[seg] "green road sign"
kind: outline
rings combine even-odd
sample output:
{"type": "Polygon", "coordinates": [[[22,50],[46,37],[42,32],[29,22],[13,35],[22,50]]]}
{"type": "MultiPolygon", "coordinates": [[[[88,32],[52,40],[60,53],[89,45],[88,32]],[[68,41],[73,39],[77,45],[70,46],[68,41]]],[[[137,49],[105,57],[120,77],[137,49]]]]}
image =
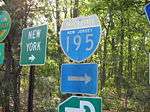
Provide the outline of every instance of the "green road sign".
{"type": "Polygon", "coordinates": [[[5,49],[4,44],[0,44],[0,64],[3,64],[4,60],[4,47],[5,49]]]}
{"type": "Polygon", "coordinates": [[[3,41],[6,37],[8,34],[10,30],[11,24],[11,19],[9,13],[6,11],[0,11],[0,41],[3,41]]]}
{"type": "Polygon", "coordinates": [[[98,97],[84,97],[76,96],[72,96],[66,100],[59,105],[58,108],[58,112],[102,112],[102,99],[98,97]]]}
{"type": "Polygon", "coordinates": [[[46,36],[47,36],[48,26],[46,25],[42,25],[40,26],[27,28],[23,29],[22,33],[21,46],[20,64],[21,65],[40,65],[45,63],[46,55],[46,45],[47,41],[46,36]]]}

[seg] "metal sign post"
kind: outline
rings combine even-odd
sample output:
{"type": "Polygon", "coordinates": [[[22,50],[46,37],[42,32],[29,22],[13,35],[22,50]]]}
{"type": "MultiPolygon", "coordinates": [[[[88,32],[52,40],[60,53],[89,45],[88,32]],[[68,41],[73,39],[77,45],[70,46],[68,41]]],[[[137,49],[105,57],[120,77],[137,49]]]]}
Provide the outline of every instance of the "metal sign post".
{"type": "MultiPolygon", "coordinates": [[[[99,19],[97,15],[92,15],[90,16],[73,18],[71,19],[65,19],[60,30],[60,44],[63,51],[69,58],[75,62],[81,62],[83,61],[92,55],[96,50],[99,44],[101,37],[102,30],[100,24],[99,19]]],[[[81,94],[96,95],[98,90],[98,65],[96,64],[86,63],[84,64],[64,64],[62,65],[61,74],[61,81],[60,88],[62,93],[79,94],[81,94]]],[[[60,104],[58,108],[58,112],[101,112],[102,108],[100,103],[98,102],[101,100],[96,100],[95,102],[91,101],[96,99],[92,97],[85,98],[83,97],[72,97],[60,104]],[[88,107],[88,111],[83,107],[88,107]],[[95,109],[94,104],[97,105],[95,109]]]]}
{"type": "Polygon", "coordinates": [[[33,112],[33,98],[34,90],[35,70],[35,65],[41,65],[45,63],[46,55],[46,50],[47,40],[46,35],[47,37],[48,26],[46,25],[42,25],[40,26],[27,28],[23,29],[22,33],[21,46],[20,64],[21,65],[30,65],[29,82],[29,86],[28,103],[28,112],[33,112]]]}

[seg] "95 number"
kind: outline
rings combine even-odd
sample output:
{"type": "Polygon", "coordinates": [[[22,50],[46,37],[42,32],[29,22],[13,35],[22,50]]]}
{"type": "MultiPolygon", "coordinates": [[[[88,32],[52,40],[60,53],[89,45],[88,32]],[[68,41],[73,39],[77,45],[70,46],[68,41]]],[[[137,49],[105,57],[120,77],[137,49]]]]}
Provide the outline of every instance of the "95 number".
{"type": "MultiPolygon", "coordinates": [[[[86,48],[84,49],[87,51],[93,50],[92,49],[94,45],[94,43],[92,39],[93,35],[94,34],[86,34],[85,39],[85,43],[90,45],[86,48]]],[[[81,46],[82,41],[83,41],[80,35],[75,35],[77,36],[74,36],[73,40],[73,44],[76,46],[75,51],[78,51],[81,46]]],[[[69,52],[70,46],[70,37],[67,37],[67,52],[69,52]]]]}

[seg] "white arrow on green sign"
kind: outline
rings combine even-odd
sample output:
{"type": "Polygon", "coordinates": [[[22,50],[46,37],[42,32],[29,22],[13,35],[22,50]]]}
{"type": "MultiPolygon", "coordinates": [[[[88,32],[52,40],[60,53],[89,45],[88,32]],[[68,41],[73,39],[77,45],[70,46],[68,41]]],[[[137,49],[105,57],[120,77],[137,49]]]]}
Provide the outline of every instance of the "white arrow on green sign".
{"type": "Polygon", "coordinates": [[[48,26],[46,25],[42,25],[40,26],[27,28],[23,29],[22,33],[21,46],[20,64],[21,65],[40,65],[45,63],[46,55],[46,46],[47,40],[46,35],[47,37],[48,26]]]}
{"type": "Polygon", "coordinates": [[[0,44],[0,64],[3,64],[4,60],[4,47],[5,49],[4,44],[0,44]]]}
{"type": "Polygon", "coordinates": [[[86,97],[76,96],[72,96],[66,100],[59,105],[58,108],[58,112],[102,112],[102,99],[98,97],[86,97]]]}

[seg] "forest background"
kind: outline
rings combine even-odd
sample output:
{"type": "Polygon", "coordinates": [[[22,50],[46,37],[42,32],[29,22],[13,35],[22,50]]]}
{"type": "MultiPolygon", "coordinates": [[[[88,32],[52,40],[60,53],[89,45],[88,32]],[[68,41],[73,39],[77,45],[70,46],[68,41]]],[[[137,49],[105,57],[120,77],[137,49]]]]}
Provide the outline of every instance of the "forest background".
{"type": "Polygon", "coordinates": [[[102,36],[100,44],[94,55],[83,62],[90,63],[97,63],[99,67],[99,81],[98,96],[103,98],[103,110],[107,112],[150,112],[150,96],[149,73],[149,64],[150,40],[150,25],[148,22],[144,12],[144,7],[150,0],[0,0],[0,10],[4,10],[8,11],[11,17],[12,21],[11,29],[8,36],[4,41],[5,45],[5,63],[0,66],[0,106],[3,111],[8,112],[27,112],[28,106],[29,70],[29,66],[23,67],[19,66],[20,52],[20,44],[22,29],[27,27],[40,25],[44,23],[48,23],[48,33],[47,37],[48,41],[47,45],[47,59],[45,65],[41,66],[36,66],[35,71],[34,84],[33,107],[34,112],[56,112],[58,104],[68,97],[70,95],[62,95],[60,92],[60,68],[62,63],[73,63],[65,56],[60,47],[59,40],[59,31],[62,23],[65,18],[71,18],[79,16],[85,16],[95,14],[97,14],[100,20],[102,28],[102,36]]]}

